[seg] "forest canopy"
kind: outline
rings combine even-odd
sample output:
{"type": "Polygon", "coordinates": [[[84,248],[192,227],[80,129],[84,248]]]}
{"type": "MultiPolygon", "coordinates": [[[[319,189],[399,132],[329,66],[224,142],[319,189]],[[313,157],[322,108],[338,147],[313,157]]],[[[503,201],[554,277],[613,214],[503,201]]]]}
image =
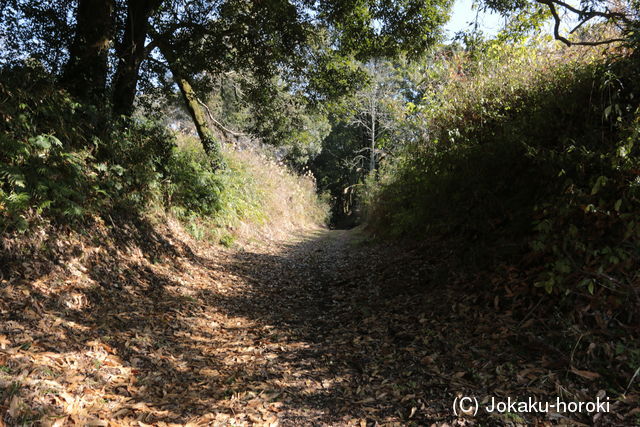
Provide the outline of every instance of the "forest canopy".
{"type": "Polygon", "coordinates": [[[178,85],[206,150],[212,153],[220,149],[205,125],[204,113],[197,102],[197,92],[205,90],[212,77],[231,71],[250,72],[267,92],[274,75],[304,85],[306,92],[322,91],[322,85],[311,85],[313,81],[320,82],[324,77],[300,80],[300,76],[326,72],[333,81],[337,81],[337,75],[352,72],[354,67],[344,66],[350,59],[403,53],[416,54],[423,52],[438,39],[439,28],[447,20],[450,0],[418,1],[324,1],[318,2],[274,0],[255,2],[238,0],[216,1],[145,0],[141,1],[91,0],[54,0],[39,2],[20,0],[7,0],[2,3],[0,22],[3,28],[0,58],[4,64],[26,59],[36,61],[53,74],[70,93],[83,101],[103,106],[107,102],[116,115],[132,115],[136,95],[142,87],[165,85],[169,90],[174,83],[178,85]],[[168,71],[173,78],[167,80],[168,71]]]}

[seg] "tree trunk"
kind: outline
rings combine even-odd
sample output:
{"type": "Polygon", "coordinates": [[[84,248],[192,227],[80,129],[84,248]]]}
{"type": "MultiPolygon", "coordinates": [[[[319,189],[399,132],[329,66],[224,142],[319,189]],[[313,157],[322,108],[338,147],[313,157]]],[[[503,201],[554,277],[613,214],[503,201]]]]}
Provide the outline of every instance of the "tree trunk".
{"type": "Polygon", "coordinates": [[[370,159],[369,172],[370,174],[374,172],[376,163],[375,156],[376,132],[376,119],[377,121],[376,112],[376,108],[374,103],[372,101],[371,116],[371,125],[370,148],[370,159]]]}
{"type": "Polygon", "coordinates": [[[113,96],[113,110],[115,114],[130,116],[133,112],[135,98],[140,67],[145,57],[145,42],[148,34],[149,18],[155,9],[160,6],[163,0],[128,0],[127,5],[127,15],[122,43],[118,47],[118,64],[115,78],[113,96]]]}
{"type": "Polygon", "coordinates": [[[220,144],[209,127],[206,120],[205,114],[191,85],[187,77],[181,72],[174,55],[166,46],[158,40],[156,40],[162,54],[168,63],[174,79],[180,90],[186,105],[188,111],[192,119],[201,142],[206,153],[210,156],[213,167],[217,169],[224,167],[224,163],[222,159],[220,144]]]}
{"type": "Polygon", "coordinates": [[[70,57],[62,77],[62,83],[72,94],[85,101],[96,103],[104,96],[106,88],[106,82],[108,71],[108,52],[113,36],[114,23],[113,18],[114,0],[79,0],[76,12],[76,25],[74,38],[69,50],[70,57]]]}
{"type": "Polygon", "coordinates": [[[214,168],[218,169],[223,166],[220,144],[207,124],[203,109],[198,102],[196,95],[189,81],[178,73],[172,70],[175,80],[179,87],[188,110],[191,116],[202,144],[205,151],[210,157],[214,168]]]}

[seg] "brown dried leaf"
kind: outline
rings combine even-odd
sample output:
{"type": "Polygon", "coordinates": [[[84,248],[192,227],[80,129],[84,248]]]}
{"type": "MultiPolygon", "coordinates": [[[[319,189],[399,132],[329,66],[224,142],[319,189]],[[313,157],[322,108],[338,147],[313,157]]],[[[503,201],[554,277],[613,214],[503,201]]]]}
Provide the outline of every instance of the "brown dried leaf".
{"type": "Polygon", "coordinates": [[[589,380],[593,380],[599,378],[600,378],[600,374],[595,372],[583,370],[579,370],[575,368],[572,368],[571,371],[572,372],[577,375],[581,377],[589,380]]]}

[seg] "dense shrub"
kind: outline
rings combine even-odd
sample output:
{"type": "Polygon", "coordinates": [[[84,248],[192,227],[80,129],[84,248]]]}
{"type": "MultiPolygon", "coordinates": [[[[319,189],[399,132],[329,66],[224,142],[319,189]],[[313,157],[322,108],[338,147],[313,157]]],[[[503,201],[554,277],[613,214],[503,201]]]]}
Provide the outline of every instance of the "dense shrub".
{"type": "Polygon", "coordinates": [[[467,249],[485,253],[495,261],[505,262],[503,255],[521,256],[525,251],[542,266],[536,283],[548,291],[561,290],[595,291],[599,285],[610,289],[630,286],[640,258],[640,218],[638,140],[638,69],[636,59],[623,52],[605,55],[593,49],[543,49],[495,44],[490,46],[480,61],[471,61],[463,54],[450,56],[441,63],[425,92],[422,104],[414,107],[416,120],[428,129],[429,139],[408,146],[393,164],[387,166],[379,185],[369,186],[369,220],[378,231],[398,235],[447,235],[460,237],[467,249]],[[499,241],[508,242],[509,248],[500,248],[499,241]]]}
{"type": "Polygon", "coordinates": [[[85,218],[93,214],[119,209],[134,210],[143,208],[159,195],[161,183],[171,172],[174,138],[158,123],[138,118],[126,119],[113,119],[107,111],[77,103],[64,91],[56,88],[55,84],[44,71],[32,66],[17,65],[0,70],[0,97],[2,101],[0,113],[0,227],[5,230],[13,229],[26,230],[30,222],[44,219],[67,223],[85,218]]]}
{"type": "Polygon", "coordinates": [[[84,120],[74,126],[67,125],[76,122],[76,118],[82,114],[81,107],[63,92],[55,90],[44,72],[24,65],[0,70],[0,97],[2,101],[0,116],[0,218],[5,227],[12,226],[26,230],[28,217],[47,213],[57,217],[81,217],[92,186],[90,164],[92,153],[88,146],[91,142],[84,139],[83,130],[79,128],[84,120]]]}
{"type": "Polygon", "coordinates": [[[243,153],[225,152],[227,169],[216,171],[198,141],[181,135],[179,140],[158,122],[138,117],[128,119],[112,117],[107,107],[103,110],[75,102],[65,91],[58,89],[47,73],[33,66],[17,65],[0,69],[0,231],[26,231],[31,225],[46,221],[69,224],[116,211],[138,214],[151,211],[169,209],[186,224],[187,228],[196,237],[210,236],[230,246],[236,238],[228,233],[241,227],[258,229],[271,222],[284,229],[291,225],[318,224],[324,220],[325,209],[317,200],[313,183],[306,177],[298,176],[267,157],[266,152],[243,153]]]}
{"type": "Polygon", "coordinates": [[[169,206],[178,207],[182,215],[212,215],[219,211],[221,206],[220,201],[222,189],[222,184],[220,177],[216,175],[207,156],[201,148],[192,144],[187,146],[175,147],[167,163],[166,186],[167,197],[166,202],[169,206]]]}

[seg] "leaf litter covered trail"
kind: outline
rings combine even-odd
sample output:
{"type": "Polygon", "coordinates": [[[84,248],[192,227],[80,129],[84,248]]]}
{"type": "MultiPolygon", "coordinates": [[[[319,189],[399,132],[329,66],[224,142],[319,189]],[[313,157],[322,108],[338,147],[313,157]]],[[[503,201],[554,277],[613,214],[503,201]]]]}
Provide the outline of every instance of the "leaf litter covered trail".
{"type": "Polygon", "coordinates": [[[533,425],[593,423],[631,425],[620,416],[637,402],[632,392],[606,416],[565,415],[485,414],[477,418],[456,418],[450,406],[457,395],[511,397],[536,395],[543,400],[594,400],[598,390],[599,374],[575,367],[577,362],[531,332],[528,318],[514,319],[511,310],[501,310],[499,297],[486,302],[464,291],[467,286],[448,273],[446,285],[423,251],[400,250],[392,246],[363,244],[357,232],[317,230],[285,242],[273,242],[238,251],[205,246],[168,232],[138,235],[133,230],[104,232],[102,242],[59,243],[61,263],[53,264],[44,259],[8,263],[2,278],[0,340],[0,408],[8,425],[252,425],[533,425]]]}

